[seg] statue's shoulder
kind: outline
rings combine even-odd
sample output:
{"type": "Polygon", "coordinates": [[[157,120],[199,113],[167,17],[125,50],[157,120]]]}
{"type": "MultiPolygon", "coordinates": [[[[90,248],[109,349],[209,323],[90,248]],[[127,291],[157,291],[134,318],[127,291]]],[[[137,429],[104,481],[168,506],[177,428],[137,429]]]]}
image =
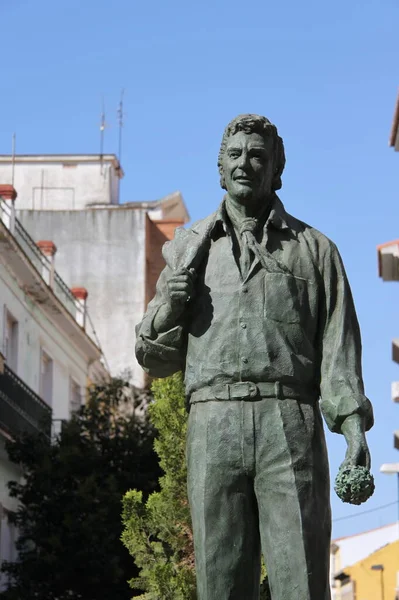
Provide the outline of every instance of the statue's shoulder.
{"type": "Polygon", "coordinates": [[[187,227],[181,226],[176,228],[174,238],[171,242],[172,245],[188,245],[199,236],[201,237],[209,234],[210,229],[212,229],[215,223],[219,211],[215,211],[215,212],[208,216],[202,219],[195,221],[191,226],[187,227]]]}
{"type": "Polygon", "coordinates": [[[210,226],[213,226],[218,216],[218,210],[208,216],[193,223],[186,231],[188,231],[198,235],[205,234],[208,232],[210,226]]]}
{"type": "Polygon", "coordinates": [[[218,211],[216,211],[204,219],[196,221],[189,227],[186,228],[182,226],[175,229],[174,239],[165,243],[162,250],[164,258],[167,264],[175,269],[181,266],[189,266],[205,249],[211,232],[214,226],[217,217],[218,211]]]}
{"type": "Polygon", "coordinates": [[[315,259],[320,258],[327,253],[336,253],[338,250],[334,242],[326,235],[316,228],[301,220],[287,213],[286,214],[286,219],[287,223],[296,236],[299,241],[307,245],[309,250],[315,259]]]}

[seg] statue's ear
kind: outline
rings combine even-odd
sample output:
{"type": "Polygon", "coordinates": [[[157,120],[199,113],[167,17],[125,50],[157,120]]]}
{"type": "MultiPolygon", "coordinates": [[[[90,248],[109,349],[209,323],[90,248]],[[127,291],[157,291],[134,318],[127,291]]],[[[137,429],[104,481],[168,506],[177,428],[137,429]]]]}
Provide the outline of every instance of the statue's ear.
{"type": "Polygon", "coordinates": [[[272,182],[272,188],[273,190],[277,190],[281,189],[282,185],[282,181],[281,176],[279,172],[277,172],[274,176],[272,182]]]}
{"type": "Polygon", "coordinates": [[[284,169],[285,163],[285,155],[283,142],[282,138],[278,135],[276,142],[277,142],[274,155],[275,169],[272,185],[273,189],[276,190],[281,189],[282,185],[282,181],[281,177],[284,169]]]}

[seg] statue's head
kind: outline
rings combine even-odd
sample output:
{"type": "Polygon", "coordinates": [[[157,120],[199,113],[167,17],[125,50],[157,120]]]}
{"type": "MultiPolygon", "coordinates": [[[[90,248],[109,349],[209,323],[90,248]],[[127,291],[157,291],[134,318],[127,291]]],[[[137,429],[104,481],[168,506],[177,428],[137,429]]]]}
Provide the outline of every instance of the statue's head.
{"type": "Polygon", "coordinates": [[[221,187],[226,190],[231,197],[241,203],[253,202],[269,196],[273,190],[278,190],[282,187],[281,177],[285,164],[285,158],[283,142],[277,131],[276,127],[266,117],[250,114],[244,114],[237,117],[228,124],[224,132],[220,149],[218,160],[221,187]]]}

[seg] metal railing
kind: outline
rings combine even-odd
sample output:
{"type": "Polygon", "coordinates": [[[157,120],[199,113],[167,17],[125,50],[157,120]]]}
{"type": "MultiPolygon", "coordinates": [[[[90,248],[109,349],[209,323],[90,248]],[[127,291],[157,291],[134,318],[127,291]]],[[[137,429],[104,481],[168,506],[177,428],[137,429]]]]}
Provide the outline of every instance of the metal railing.
{"type": "Polygon", "coordinates": [[[28,257],[42,278],[52,289],[54,293],[68,311],[81,326],[85,323],[85,307],[73,294],[69,288],[59,275],[54,269],[52,262],[40,249],[21,223],[15,216],[15,209],[0,196],[0,219],[9,230],[23,251],[28,257]]]}
{"type": "Polygon", "coordinates": [[[12,436],[18,435],[25,432],[30,434],[42,432],[50,438],[51,434],[51,423],[52,411],[51,407],[47,404],[32,390],[4,363],[4,371],[0,375],[0,427],[12,436]]]}
{"type": "Polygon", "coordinates": [[[76,298],[68,287],[56,271],[55,270],[53,280],[53,284],[52,288],[54,293],[67,309],[75,318],[80,325],[83,325],[85,322],[85,308],[81,301],[76,298]]]}

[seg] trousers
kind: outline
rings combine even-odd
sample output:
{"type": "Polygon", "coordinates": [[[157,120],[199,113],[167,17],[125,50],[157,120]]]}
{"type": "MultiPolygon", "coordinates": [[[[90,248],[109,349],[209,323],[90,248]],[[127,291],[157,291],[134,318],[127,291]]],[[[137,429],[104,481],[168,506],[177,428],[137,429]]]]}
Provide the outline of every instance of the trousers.
{"type": "Polygon", "coordinates": [[[261,551],[264,556],[273,600],[330,600],[329,563],[331,524],[329,468],[322,420],[318,403],[291,399],[264,398],[257,400],[237,400],[200,402],[191,406],[188,424],[186,453],[188,472],[187,485],[193,528],[198,600],[259,600],[261,551]]]}

